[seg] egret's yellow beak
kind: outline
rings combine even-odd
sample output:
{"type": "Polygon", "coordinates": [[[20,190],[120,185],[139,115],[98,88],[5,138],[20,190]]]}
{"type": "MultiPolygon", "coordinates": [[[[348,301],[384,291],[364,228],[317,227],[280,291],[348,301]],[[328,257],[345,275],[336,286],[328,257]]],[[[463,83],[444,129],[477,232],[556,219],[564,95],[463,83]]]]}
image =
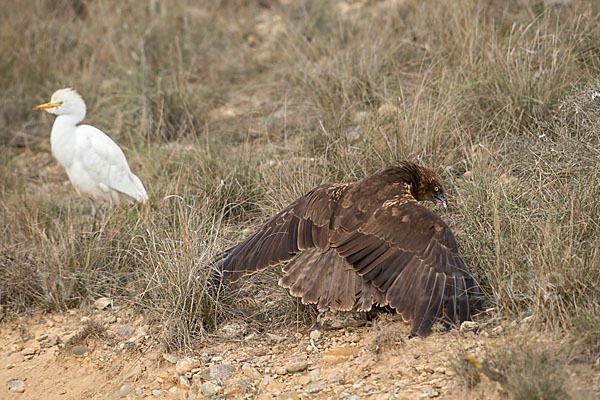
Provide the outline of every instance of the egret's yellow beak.
{"type": "Polygon", "coordinates": [[[50,102],[38,105],[37,106],[32,109],[34,110],[43,110],[52,108],[57,107],[63,104],[62,100],[58,102],[50,102]]]}

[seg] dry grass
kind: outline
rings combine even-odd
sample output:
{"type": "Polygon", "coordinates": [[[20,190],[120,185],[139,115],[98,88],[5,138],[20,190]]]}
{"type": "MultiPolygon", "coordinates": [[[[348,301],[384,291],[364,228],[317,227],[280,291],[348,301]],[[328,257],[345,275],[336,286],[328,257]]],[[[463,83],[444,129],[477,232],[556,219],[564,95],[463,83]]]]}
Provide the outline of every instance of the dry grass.
{"type": "Polygon", "coordinates": [[[442,1],[443,5],[412,0],[353,3],[308,1],[292,2],[263,1],[181,2],[167,9],[161,2],[137,0],[124,4],[107,0],[84,2],[28,0],[23,7],[4,6],[0,21],[0,84],[4,89],[0,104],[0,281],[0,304],[18,311],[39,307],[56,310],[74,307],[101,295],[121,298],[154,314],[165,326],[165,345],[174,348],[188,347],[228,319],[241,317],[258,327],[309,322],[313,314],[275,284],[279,272],[274,269],[238,283],[219,299],[204,286],[209,261],[295,198],[323,181],[352,181],[374,172],[395,159],[416,159],[437,168],[450,190],[451,209],[444,217],[454,229],[464,254],[482,283],[488,304],[507,320],[532,313],[539,328],[558,329],[581,337],[577,359],[589,362],[598,355],[597,337],[583,334],[582,326],[597,326],[597,316],[600,281],[600,102],[600,22],[596,2],[574,1],[565,7],[558,2],[522,1],[505,5],[487,0],[442,1]],[[133,169],[150,190],[150,205],[108,210],[93,233],[88,201],[78,199],[47,151],[51,117],[29,109],[47,98],[56,89],[67,86],[77,88],[88,103],[88,122],[104,130],[122,145],[133,169]]]}

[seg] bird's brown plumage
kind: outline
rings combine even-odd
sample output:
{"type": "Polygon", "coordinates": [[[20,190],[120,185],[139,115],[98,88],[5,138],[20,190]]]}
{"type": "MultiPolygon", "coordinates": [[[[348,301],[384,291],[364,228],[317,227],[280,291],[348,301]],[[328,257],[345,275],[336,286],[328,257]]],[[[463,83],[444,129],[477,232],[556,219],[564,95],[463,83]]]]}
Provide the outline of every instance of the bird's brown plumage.
{"type": "Polygon", "coordinates": [[[280,284],[307,303],[316,303],[321,310],[369,310],[372,305],[390,305],[406,320],[412,322],[412,334],[427,335],[433,323],[444,307],[446,324],[469,319],[472,305],[480,309],[481,299],[479,287],[459,251],[454,236],[445,222],[435,213],[419,204],[419,200],[436,201],[446,205],[442,184],[432,170],[403,160],[378,173],[351,184],[323,184],[295,201],[261,227],[257,232],[223,254],[218,261],[223,280],[235,281],[242,276],[291,259],[301,252],[293,261],[284,267],[280,284]]]}

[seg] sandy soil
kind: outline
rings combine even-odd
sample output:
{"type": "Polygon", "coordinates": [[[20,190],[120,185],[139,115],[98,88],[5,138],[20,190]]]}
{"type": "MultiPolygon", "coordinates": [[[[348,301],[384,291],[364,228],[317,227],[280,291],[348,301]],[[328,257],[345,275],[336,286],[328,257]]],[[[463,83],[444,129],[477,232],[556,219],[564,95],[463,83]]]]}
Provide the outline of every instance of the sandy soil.
{"type": "MultiPolygon", "coordinates": [[[[451,364],[459,351],[478,357],[483,357],[484,348],[503,343],[506,339],[498,329],[481,328],[478,333],[455,330],[449,332],[435,331],[427,338],[407,339],[409,326],[391,315],[384,315],[368,326],[333,330],[309,328],[297,331],[284,330],[264,333],[235,331],[235,325],[224,327],[221,336],[232,336],[228,339],[212,339],[190,356],[187,368],[181,354],[164,354],[159,344],[160,326],[145,326],[143,318],[129,311],[109,308],[104,310],[83,311],[73,310],[67,313],[44,314],[15,318],[5,318],[0,324],[0,399],[109,399],[132,398],[183,399],[207,398],[298,399],[391,399],[442,398],[447,399],[506,398],[499,384],[490,381],[485,377],[472,389],[465,387],[463,380],[457,378],[451,364]],[[8,389],[9,380],[25,383],[20,389],[8,389]],[[233,366],[224,372],[218,366],[233,366]],[[84,355],[73,354],[83,349],[84,355]]],[[[589,371],[581,376],[586,385],[600,387],[598,372],[589,371]]]]}

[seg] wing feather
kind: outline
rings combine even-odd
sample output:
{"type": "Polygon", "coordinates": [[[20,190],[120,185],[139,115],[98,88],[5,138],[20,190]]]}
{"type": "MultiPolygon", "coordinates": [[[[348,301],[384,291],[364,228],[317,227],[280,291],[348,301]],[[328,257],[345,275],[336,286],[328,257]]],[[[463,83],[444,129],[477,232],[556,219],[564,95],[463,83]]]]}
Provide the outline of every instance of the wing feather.
{"type": "Polygon", "coordinates": [[[328,249],[323,244],[322,236],[327,236],[331,217],[336,205],[337,194],[345,186],[334,184],[323,184],[291,204],[261,227],[258,231],[233,248],[228,250],[225,257],[219,257],[216,262],[224,279],[234,281],[245,275],[291,259],[302,250],[313,248],[317,244],[321,245],[320,250],[328,249]]]}

